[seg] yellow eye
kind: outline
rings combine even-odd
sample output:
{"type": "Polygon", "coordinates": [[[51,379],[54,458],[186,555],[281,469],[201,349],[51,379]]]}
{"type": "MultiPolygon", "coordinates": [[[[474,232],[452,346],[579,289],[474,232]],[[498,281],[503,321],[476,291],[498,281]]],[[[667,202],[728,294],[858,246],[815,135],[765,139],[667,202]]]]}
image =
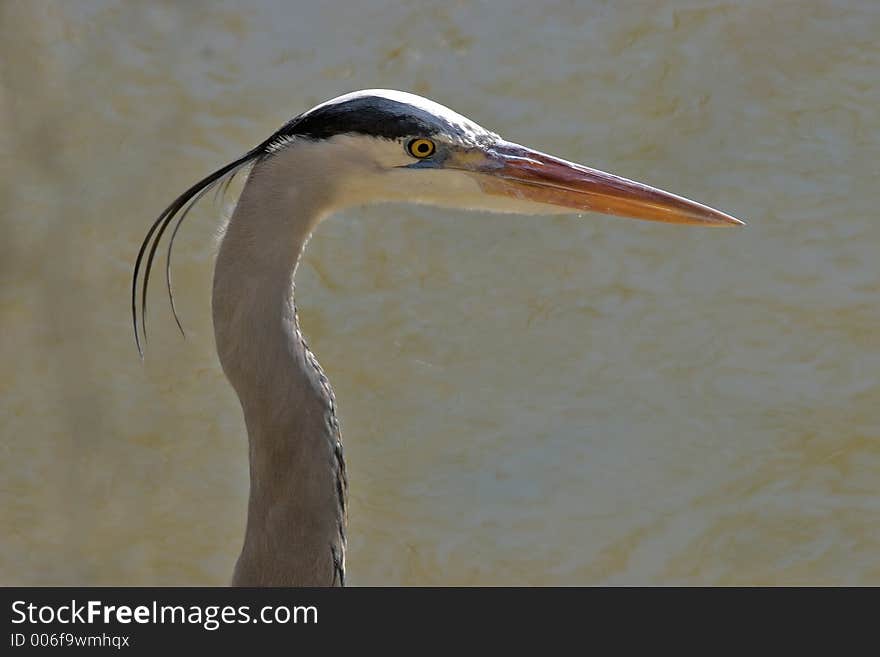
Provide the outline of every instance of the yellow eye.
{"type": "Polygon", "coordinates": [[[417,158],[425,158],[430,156],[435,152],[436,148],[435,144],[430,140],[422,138],[418,138],[410,141],[407,145],[407,150],[410,155],[417,158]]]}

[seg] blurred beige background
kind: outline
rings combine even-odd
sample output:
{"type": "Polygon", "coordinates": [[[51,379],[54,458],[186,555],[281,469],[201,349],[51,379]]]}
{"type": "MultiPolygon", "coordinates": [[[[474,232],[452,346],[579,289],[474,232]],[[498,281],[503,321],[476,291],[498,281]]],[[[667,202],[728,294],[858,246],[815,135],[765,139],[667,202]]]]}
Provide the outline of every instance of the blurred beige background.
{"type": "Polygon", "coordinates": [[[62,2],[1,0],[0,22],[0,584],[226,584],[242,538],[247,486],[246,446],[240,410],[215,361],[208,292],[216,229],[236,195],[200,205],[177,241],[175,282],[188,340],[177,335],[160,284],[153,287],[150,342],[144,364],[137,357],[128,321],[131,265],[148,224],[181,189],[258,142],[293,114],[350,89],[383,86],[424,93],[516,141],[693,197],[749,220],[745,231],[685,229],[595,216],[510,217],[405,207],[359,209],[325,222],[311,243],[297,282],[303,327],[337,391],[351,482],[350,578],[353,584],[880,584],[880,226],[877,209],[880,84],[880,6],[870,0],[843,2],[541,2],[417,1],[323,2],[62,2]]]}

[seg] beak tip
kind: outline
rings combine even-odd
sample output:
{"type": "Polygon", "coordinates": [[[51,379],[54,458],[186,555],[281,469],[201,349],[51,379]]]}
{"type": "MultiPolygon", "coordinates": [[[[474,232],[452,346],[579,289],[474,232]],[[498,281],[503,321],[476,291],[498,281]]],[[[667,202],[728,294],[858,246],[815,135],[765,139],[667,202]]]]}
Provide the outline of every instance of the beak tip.
{"type": "Polygon", "coordinates": [[[709,219],[710,223],[716,226],[738,228],[747,226],[746,222],[731,215],[705,206],[701,206],[701,209],[706,211],[705,213],[701,213],[703,220],[709,219]]]}

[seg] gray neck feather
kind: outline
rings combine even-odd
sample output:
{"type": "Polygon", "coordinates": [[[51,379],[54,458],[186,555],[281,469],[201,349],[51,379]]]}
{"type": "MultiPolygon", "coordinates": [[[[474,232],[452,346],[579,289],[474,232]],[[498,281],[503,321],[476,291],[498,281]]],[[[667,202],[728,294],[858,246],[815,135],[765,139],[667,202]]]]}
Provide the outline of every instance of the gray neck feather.
{"type": "Polygon", "coordinates": [[[250,490],[246,534],[232,584],[246,586],[324,586],[344,583],[344,567],[347,483],[332,388],[300,334],[293,296],[293,282],[298,260],[311,232],[332,207],[327,172],[316,170],[304,149],[293,146],[254,167],[225,232],[216,261],[213,291],[213,318],[218,354],[225,373],[240,398],[249,438],[250,490]],[[303,171],[299,179],[292,171],[303,171]]]}

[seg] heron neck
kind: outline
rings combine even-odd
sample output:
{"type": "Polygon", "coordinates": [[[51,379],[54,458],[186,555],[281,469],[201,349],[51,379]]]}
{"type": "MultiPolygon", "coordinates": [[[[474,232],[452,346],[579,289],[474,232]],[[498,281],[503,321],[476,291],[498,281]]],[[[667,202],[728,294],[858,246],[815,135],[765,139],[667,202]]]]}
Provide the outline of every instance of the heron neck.
{"type": "Polygon", "coordinates": [[[255,165],[221,242],[215,268],[213,294],[213,320],[218,353],[224,372],[239,396],[249,437],[250,491],[246,535],[232,583],[238,585],[327,585],[343,583],[347,486],[333,393],[328,381],[300,333],[293,294],[296,265],[311,232],[329,209],[329,192],[321,185],[294,185],[290,173],[297,150],[255,165]]]}

